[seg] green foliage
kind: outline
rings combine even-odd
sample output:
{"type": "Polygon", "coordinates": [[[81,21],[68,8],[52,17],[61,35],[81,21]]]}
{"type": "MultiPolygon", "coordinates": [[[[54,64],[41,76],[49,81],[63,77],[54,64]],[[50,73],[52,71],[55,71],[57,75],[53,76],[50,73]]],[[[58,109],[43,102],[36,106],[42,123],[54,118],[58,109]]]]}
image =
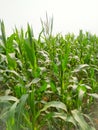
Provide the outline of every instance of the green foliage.
{"type": "Polygon", "coordinates": [[[68,34],[64,36],[57,34],[56,36],[52,36],[53,18],[51,22],[46,15],[46,22],[41,21],[42,25],[42,30],[39,35],[38,39],[35,39],[32,29],[28,23],[27,28],[26,34],[22,28],[19,32],[16,27],[14,32],[10,37],[6,37],[4,24],[3,21],[0,21],[1,32],[0,45],[0,119],[6,126],[6,130],[40,130],[44,129],[57,130],[63,130],[67,129],[69,130],[73,129],[80,130],[94,130],[92,120],[85,114],[85,110],[88,109],[91,104],[94,100],[94,98],[98,98],[98,73],[98,37],[95,35],[91,35],[88,31],[84,34],[82,29],[77,37],[72,34],[68,34]]]}

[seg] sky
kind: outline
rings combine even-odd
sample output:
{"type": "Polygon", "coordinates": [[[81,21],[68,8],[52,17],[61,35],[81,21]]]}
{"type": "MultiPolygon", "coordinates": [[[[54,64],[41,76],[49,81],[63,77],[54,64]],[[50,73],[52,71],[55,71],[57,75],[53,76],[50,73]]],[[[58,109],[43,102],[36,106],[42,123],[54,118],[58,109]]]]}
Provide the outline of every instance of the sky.
{"type": "Polygon", "coordinates": [[[34,34],[37,35],[40,33],[41,29],[41,24],[40,20],[41,18],[44,22],[46,18],[46,11],[50,19],[53,15],[53,22],[54,20],[53,29],[54,34],[61,33],[61,34],[65,34],[69,32],[72,33],[78,34],[79,30],[81,29],[84,31],[88,31],[97,35],[98,35],[98,0],[0,0],[0,19],[4,21],[6,29],[6,32],[8,35],[11,34],[15,26],[20,29],[22,26],[25,30],[28,22],[33,28],[34,34]]]}

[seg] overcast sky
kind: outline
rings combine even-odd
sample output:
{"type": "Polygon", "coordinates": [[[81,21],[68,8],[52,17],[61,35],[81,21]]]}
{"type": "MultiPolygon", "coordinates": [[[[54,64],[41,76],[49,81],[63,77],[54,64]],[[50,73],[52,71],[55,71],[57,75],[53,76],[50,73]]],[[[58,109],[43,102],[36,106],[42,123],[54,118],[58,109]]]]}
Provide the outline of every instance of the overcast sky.
{"type": "Polygon", "coordinates": [[[83,29],[85,31],[89,31],[98,35],[98,0],[0,0],[0,19],[3,19],[6,27],[7,34],[10,34],[15,26],[15,25],[19,28],[21,27],[26,28],[27,22],[29,22],[31,26],[32,25],[34,32],[35,35],[39,33],[41,30],[41,24],[40,19],[41,17],[44,21],[45,19],[46,11],[48,15],[50,17],[52,17],[53,14],[54,22],[54,29],[53,29],[55,33],[60,33],[64,34],[68,32],[74,32],[76,35],[79,31],[79,29],[83,29]]]}

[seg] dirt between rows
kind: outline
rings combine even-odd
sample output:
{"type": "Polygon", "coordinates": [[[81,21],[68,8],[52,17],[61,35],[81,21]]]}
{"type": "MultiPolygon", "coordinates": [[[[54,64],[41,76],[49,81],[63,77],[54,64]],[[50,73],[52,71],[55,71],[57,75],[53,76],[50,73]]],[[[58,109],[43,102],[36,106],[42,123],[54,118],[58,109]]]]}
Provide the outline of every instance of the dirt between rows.
{"type": "Polygon", "coordinates": [[[91,106],[90,110],[90,114],[89,114],[92,120],[93,120],[94,125],[96,129],[97,130],[98,130],[98,100],[96,100],[91,106]]]}

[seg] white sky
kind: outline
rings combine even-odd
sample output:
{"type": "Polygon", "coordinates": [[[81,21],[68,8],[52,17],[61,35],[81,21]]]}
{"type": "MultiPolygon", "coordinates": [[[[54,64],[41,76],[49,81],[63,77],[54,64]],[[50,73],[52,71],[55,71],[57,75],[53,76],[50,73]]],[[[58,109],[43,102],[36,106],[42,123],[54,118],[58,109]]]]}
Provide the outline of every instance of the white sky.
{"type": "Polygon", "coordinates": [[[76,35],[79,31],[79,29],[83,29],[85,31],[89,31],[98,35],[98,0],[0,0],[0,19],[3,19],[6,27],[7,34],[9,34],[13,31],[11,30],[14,29],[15,25],[19,28],[21,27],[26,28],[27,22],[29,22],[31,26],[32,25],[34,32],[35,36],[36,35],[41,31],[41,24],[40,19],[41,17],[44,21],[45,20],[46,12],[47,11],[48,16],[51,17],[52,17],[53,14],[54,22],[54,27],[53,29],[55,33],[60,33],[64,34],[68,32],[74,32],[76,35]]]}

